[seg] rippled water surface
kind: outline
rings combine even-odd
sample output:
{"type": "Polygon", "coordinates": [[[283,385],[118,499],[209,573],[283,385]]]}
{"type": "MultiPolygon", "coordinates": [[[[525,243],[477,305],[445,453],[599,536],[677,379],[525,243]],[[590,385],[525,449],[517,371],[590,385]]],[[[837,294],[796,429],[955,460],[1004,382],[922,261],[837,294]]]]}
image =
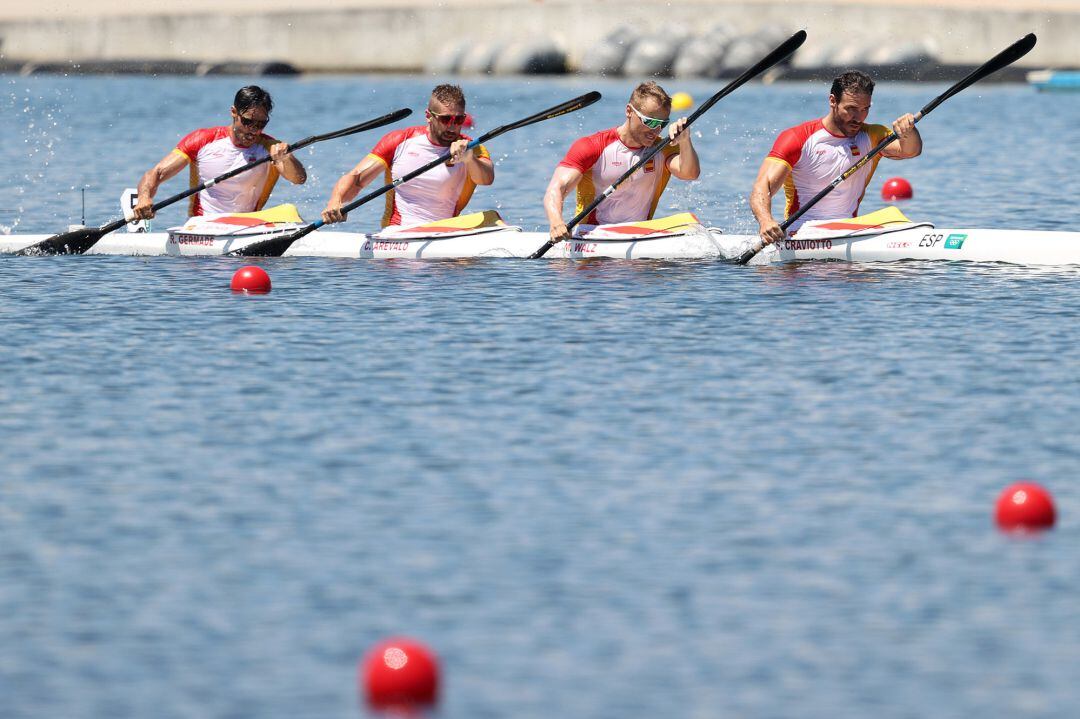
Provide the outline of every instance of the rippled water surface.
{"type": "MultiPolygon", "coordinates": [[[[226,287],[240,260],[95,257],[0,258],[0,433],[0,713],[2,717],[358,717],[355,660],[375,639],[394,632],[421,636],[442,655],[446,676],[441,717],[1064,717],[1080,703],[1080,593],[1077,346],[1080,270],[938,263],[732,267],[707,262],[341,261],[295,258],[262,261],[275,283],[269,296],[233,296],[226,287]],[[1005,484],[1024,477],[1045,483],[1058,498],[1059,527],[1038,539],[1016,540],[992,529],[992,502],[1005,484]]],[[[82,186],[90,223],[112,219],[118,195],[190,128],[222,122],[239,80],[1,78],[0,224],[17,232],[52,232],[79,218],[82,186]]],[[[876,210],[881,180],[902,173],[918,193],[904,211],[945,225],[1073,229],[1080,217],[1072,175],[1080,159],[1080,95],[1039,95],[1022,86],[985,87],[954,97],[921,123],[927,150],[916,162],[883,164],[863,207],[876,210]]],[[[539,199],[551,169],[576,135],[617,123],[630,82],[465,81],[481,131],[596,87],[606,94],[598,107],[492,141],[499,177],[472,202],[532,228],[542,223],[539,199]]],[[[663,203],[737,230],[752,228],[744,197],[776,131],[822,113],[823,85],[750,86],[727,98],[697,124],[704,179],[670,190],[663,203]]],[[[420,110],[430,81],[422,78],[268,80],[278,106],[270,130],[286,140],[334,129],[407,105],[420,110]]],[[[312,181],[276,192],[314,218],[335,179],[373,145],[377,132],[304,151],[312,181]]],[[[874,113],[884,119],[919,108],[944,87],[881,84],[874,113]]],[[[668,83],[704,99],[714,85],[668,83]]],[[[356,228],[374,225],[377,207],[352,217],[356,228]]],[[[179,209],[164,212],[158,228],[183,219],[179,209]]]]}

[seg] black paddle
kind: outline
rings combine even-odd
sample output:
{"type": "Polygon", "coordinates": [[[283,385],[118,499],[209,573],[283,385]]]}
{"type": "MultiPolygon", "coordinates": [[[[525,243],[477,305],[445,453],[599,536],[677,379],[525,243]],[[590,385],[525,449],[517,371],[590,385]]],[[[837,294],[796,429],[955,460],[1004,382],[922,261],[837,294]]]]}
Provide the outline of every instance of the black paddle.
{"type": "MultiPolygon", "coordinates": [[[[979,67],[922,108],[914,117],[916,123],[946,100],[957,94],[976,82],[1013,63],[1028,53],[1036,44],[1036,35],[1029,33],[979,67]]],[[[780,230],[785,231],[806,212],[841,183],[867,164],[889,144],[897,139],[896,133],[891,132],[864,156],[826,186],[797,211],[780,224],[780,230]]],[[[766,246],[760,239],[751,248],[729,261],[735,264],[745,265],[766,246]]]]}
{"type": "MultiPolygon", "coordinates": [[[[17,255],[83,254],[104,236],[122,227],[132,220],[121,218],[97,228],[83,228],[55,235],[18,251],[17,255]]],[[[404,108],[387,115],[356,125],[333,132],[309,137],[289,146],[289,153],[315,143],[343,137],[396,122],[411,114],[412,110],[404,108]]],[[[267,156],[228,172],[178,194],[155,203],[152,208],[155,213],[165,207],[271,160],[267,156]]]]}
{"type": "MultiPolygon", "coordinates": [[[[717,102],[759,74],[785,59],[806,41],[806,31],[800,30],[710,98],[688,117],[683,132],[695,121],[717,102]]],[[[671,141],[671,137],[666,137],[654,146],[638,162],[610,185],[586,207],[566,224],[568,232],[585,218],[622,184],[638,170],[646,165],[655,155],[663,150],[671,141]]],[[[549,239],[544,245],[531,255],[529,259],[541,258],[556,244],[556,240],[549,239]]]]}
{"type": "MultiPolygon", "coordinates": [[[[498,127],[469,142],[468,146],[470,150],[489,140],[507,132],[582,109],[598,101],[602,96],[599,92],[593,91],[574,99],[567,101],[524,119],[498,127]]],[[[258,241],[227,254],[235,256],[280,256],[296,241],[326,224],[320,219],[291,234],[258,241]]],[[[341,211],[345,214],[408,181],[432,169],[449,161],[451,155],[447,154],[394,180],[387,184],[341,207],[341,211]]]]}

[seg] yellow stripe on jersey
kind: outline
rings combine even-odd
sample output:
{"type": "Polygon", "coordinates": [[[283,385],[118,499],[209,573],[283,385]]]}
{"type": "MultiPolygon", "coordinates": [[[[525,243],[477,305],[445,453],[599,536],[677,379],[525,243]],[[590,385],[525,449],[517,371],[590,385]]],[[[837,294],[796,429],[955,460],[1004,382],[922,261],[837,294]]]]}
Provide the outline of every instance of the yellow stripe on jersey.
{"type": "MultiPolygon", "coordinates": [[[[465,181],[460,195],[455,207],[455,215],[458,215],[467,205],[476,189],[476,185],[466,171],[465,181]]],[[[474,156],[478,159],[491,159],[487,150],[482,144],[473,149],[474,156]]]]}
{"type": "Polygon", "coordinates": [[[789,173],[785,179],[784,183],[785,199],[785,211],[784,215],[785,219],[791,216],[793,212],[797,197],[797,191],[794,182],[794,177],[793,173],[789,173]]]}
{"type": "MultiPolygon", "coordinates": [[[[385,195],[384,213],[381,219],[381,227],[384,229],[389,226],[393,215],[395,196],[395,190],[391,189],[385,195]]],[[[375,156],[385,166],[384,177],[384,185],[392,183],[393,179],[390,165],[387,165],[382,159],[375,156]]]]}
{"type": "Polygon", "coordinates": [[[870,139],[871,147],[875,146],[891,132],[891,129],[883,125],[873,124],[863,126],[870,139]]]}
{"type": "MultiPolygon", "coordinates": [[[[266,181],[255,207],[256,211],[262,210],[268,200],[271,193],[280,175],[278,170],[271,161],[269,170],[266,181]]],[[[264,135],[261,135],[259,142],[268,152],[276,141],[264,135]]]]}
{"type": "MultiPolygon", "coordinates": [[[[199,175],[197,164],[195,161],[191,161],[188,166],[189,168],[189,188],[197,187],[201,182],[199,175]]],[[[199,193],[195,193],[188,198],[188,217],[194,217],[198,206],[198,197],[199,193]]]]}
{"type": "Polygon", "coordinates": [[[375,160],[382,165],[387,166],[387,164],[383,158],[373,153],[369,153],[365,158],[370,158],[375,160]]]}
{"type": "MultiPolygon", "coordinates": [[[[579,214],[596,199],[596,189],[591,170],[583,174],[576,188],[576,203],[575,217],[579,214]]],[[[589,218],[584,218],[586,222],[589,222],[589,218]]]]}
{"type": "MultiPolygon", "coordinates": [[[[875,147],[879,143],[891,132],[892,129],[883,125],[873,124],[863,126],[870,140],[871,148],[875,147]]],[[[871,162],[869,173],[867,175],[866,182],[860,195],[856,207],[860,206],[865,194],[866,187],[868,187],[876,171],[878,164],[884,155],[878,153],[871,162]]]]}
{"type": "Polygon", "coordinates": [[[661,197],[670,179],[671,175],[669,164],[673,157],[679,154],[679,150],[678,146],[666,145],[661,153],[663,156],[662,164],[663,164],[661,177],[656,186],[647,219],[652,219],[658,206],[661,197]]]}

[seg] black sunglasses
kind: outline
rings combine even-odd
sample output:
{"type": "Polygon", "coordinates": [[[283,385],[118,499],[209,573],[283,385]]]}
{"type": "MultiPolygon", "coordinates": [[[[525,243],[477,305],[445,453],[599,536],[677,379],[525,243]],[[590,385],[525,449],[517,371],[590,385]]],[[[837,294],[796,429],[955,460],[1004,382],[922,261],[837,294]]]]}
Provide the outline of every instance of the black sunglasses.
{"type": "Polygon", "coordinates": [[[243,126],[257,130],[263,130],[267,125],[269,120],[258,120],[238,115],[239,120],[243,126]]]}
{"type": "Polygon", "coordinates": [[[465,122],[467,117],[466,114],[438,114],[428,110],[427,112],[428,116],[436,119],[445,124],[461,125],[465,122]]]}

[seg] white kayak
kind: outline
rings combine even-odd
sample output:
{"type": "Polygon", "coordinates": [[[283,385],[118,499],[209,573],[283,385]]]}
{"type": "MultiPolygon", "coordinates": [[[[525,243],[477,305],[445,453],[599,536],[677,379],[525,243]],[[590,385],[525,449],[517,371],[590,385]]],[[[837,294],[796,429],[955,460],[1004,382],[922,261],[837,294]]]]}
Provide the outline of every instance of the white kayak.
{"type": "MultiPolygon", "coordinates": [[[[750,263],[755,264],[803,260],[835,260],[851,262],[872,262],[906,260],[952,260],[1039,265],[1080,265],[1080,232],[975,229],[941,229],[928,222],[911,222],[892,206],[861,217],[806,223],[797,234],[758,253],[750,263]]],[[[382,258],[447,259],[496,257],[503,258],[527,258],[547,241],[548,235],[505,224],[495,211],[486,211],[410,228],[394,228],[371,234],[318,230],[293,243],[283,256],[298,256],[377,259],[382,258]]],[[[690,212],[643,222],[580,228],[578,238],[555,245],[544,258],[691,259],[727,259],[736,257],[759,241],[755,235],[730,235],[703,225],[690,212]]],[[[163,233],[118,232],[105,236],[86,254],[200,256],[221,256],[268,238],[281,237],[305,226],[298,215],[288,221],[263,221],[268,214],[280,220],[284,206],[259,213],[199,218],[163,233]]],[[[13,253],[45,239],[48,235],[0,235],[0,252],[13,253]]]]}

